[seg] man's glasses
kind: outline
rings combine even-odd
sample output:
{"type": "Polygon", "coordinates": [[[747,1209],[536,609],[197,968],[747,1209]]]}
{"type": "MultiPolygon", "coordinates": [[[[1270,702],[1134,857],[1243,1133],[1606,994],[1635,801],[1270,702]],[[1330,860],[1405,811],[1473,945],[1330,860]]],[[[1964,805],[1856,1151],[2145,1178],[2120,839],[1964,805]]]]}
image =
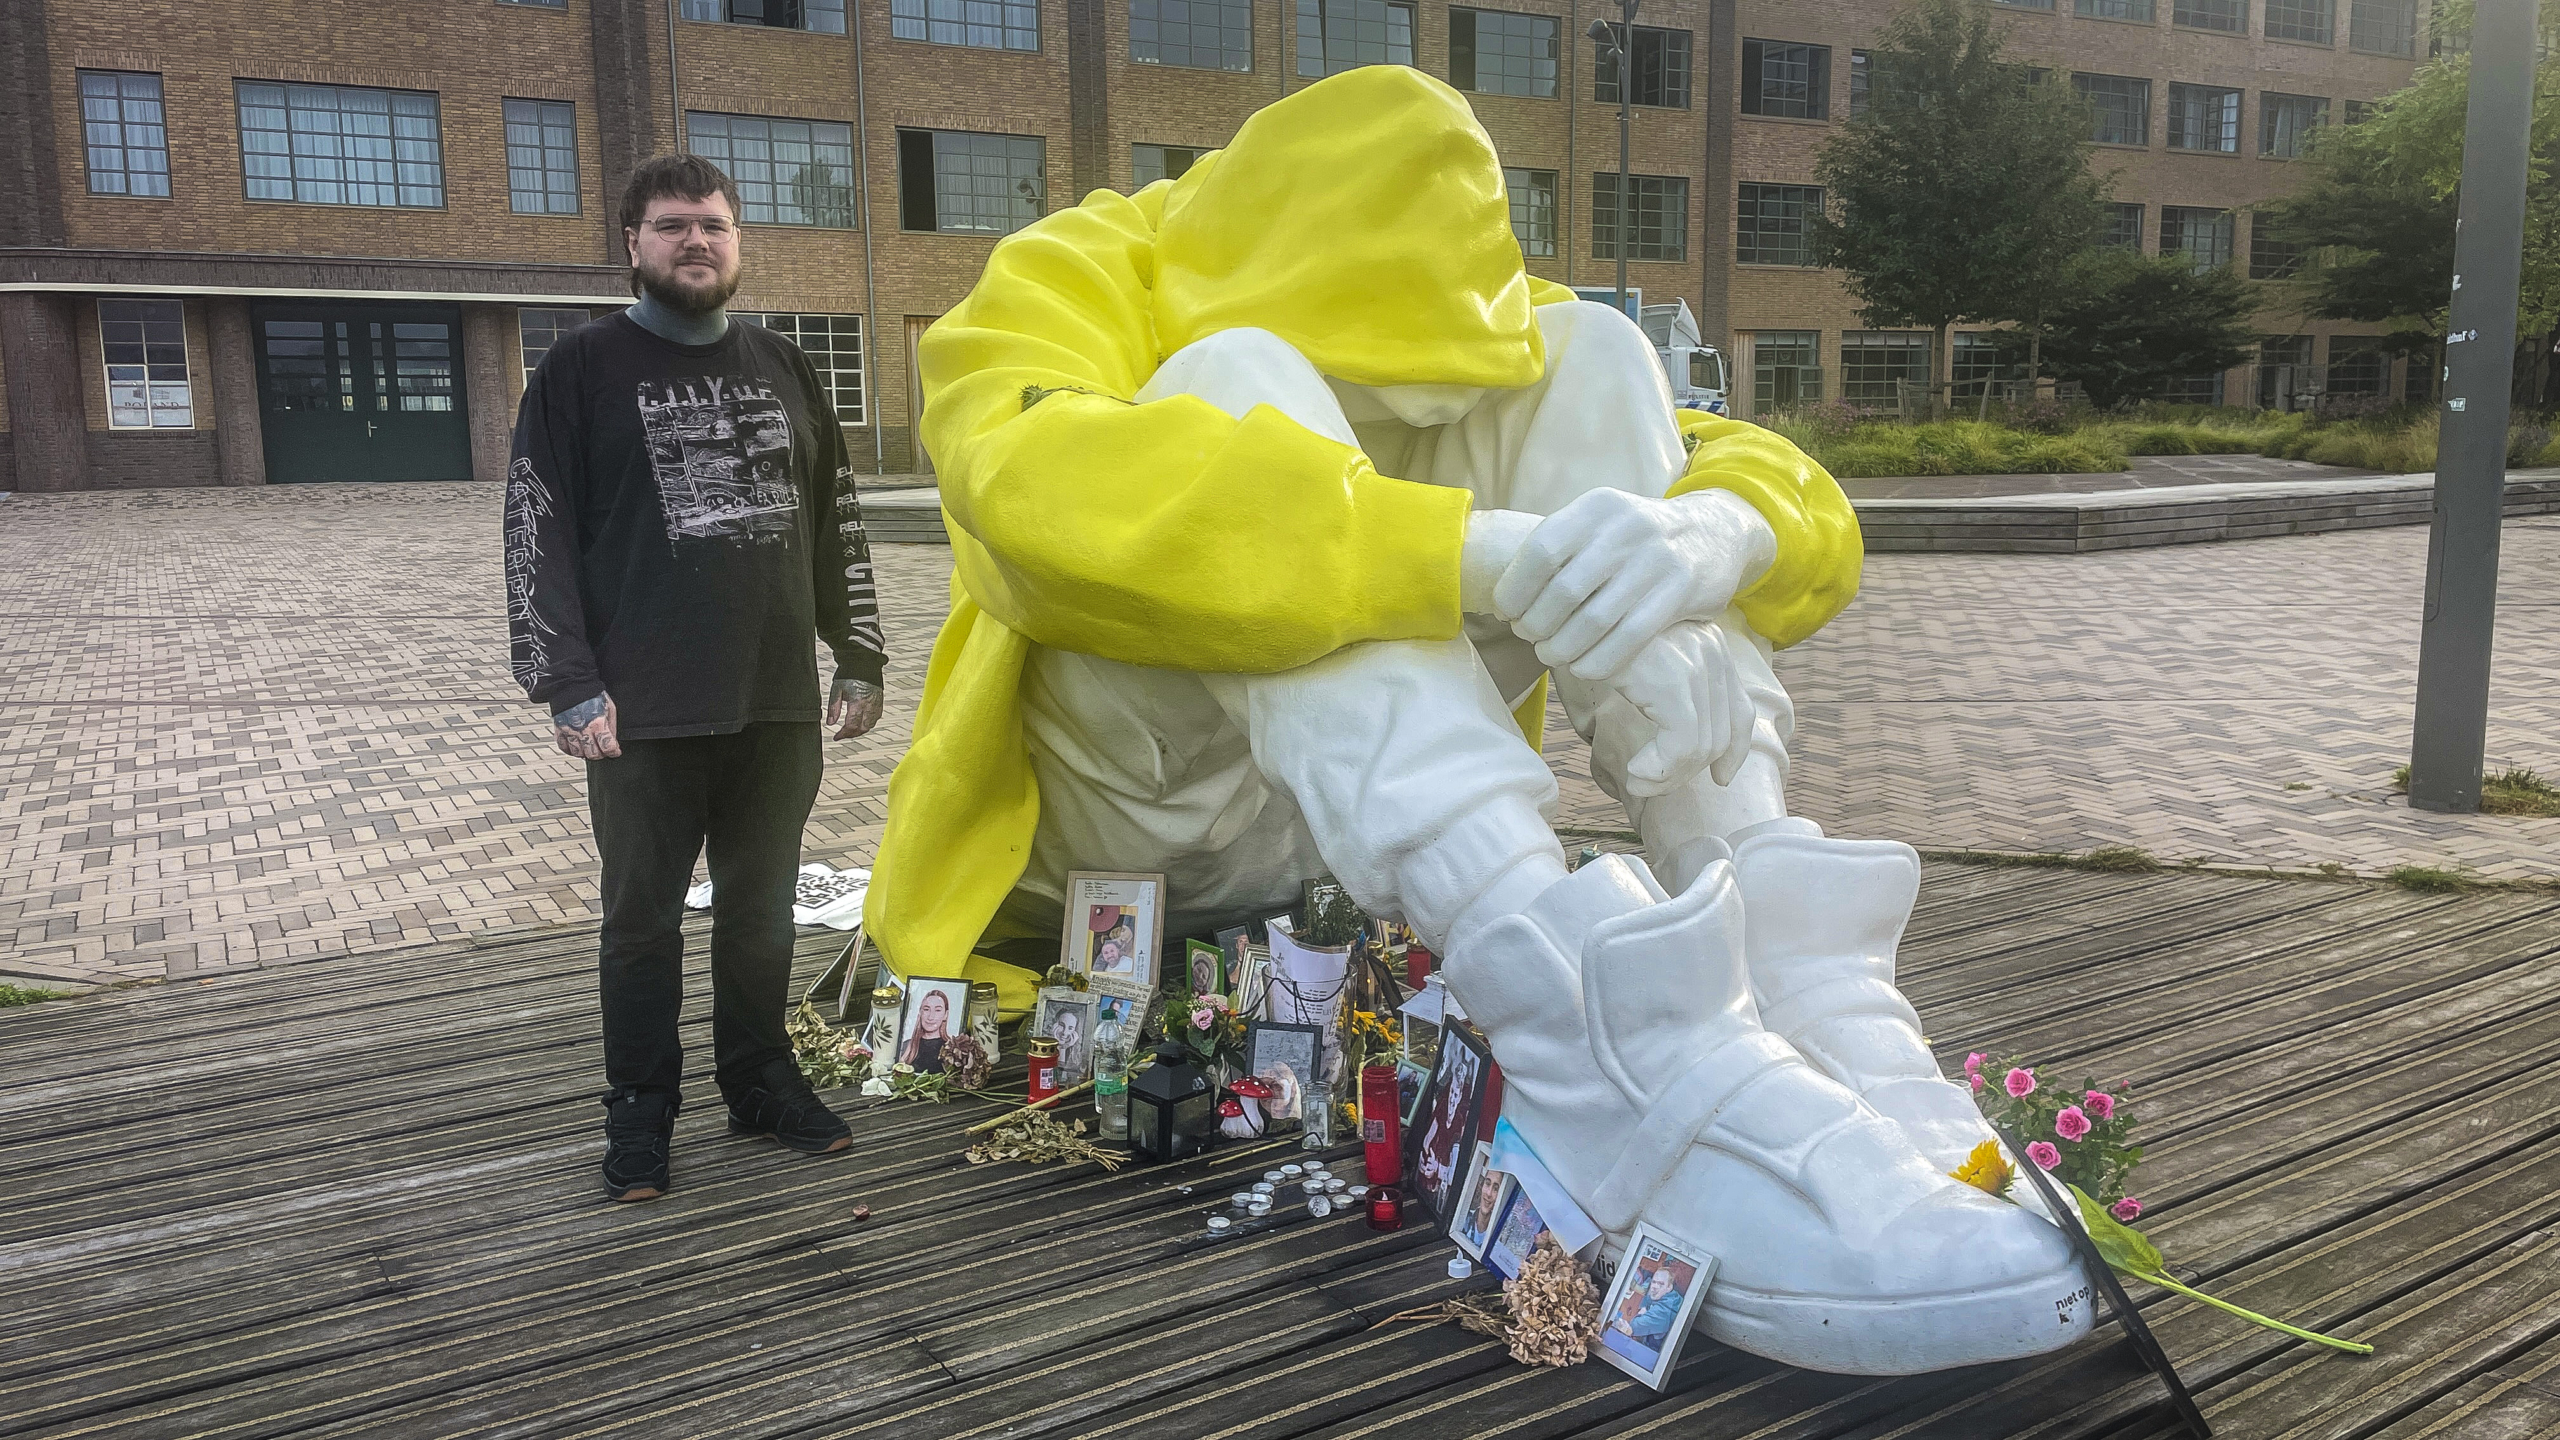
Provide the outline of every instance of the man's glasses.
{"type": "Polygon", "coordinates": [[[707,241],[717,243],[732,237],[737,231],[731,222],[720,218],[690,218],[664,217],[652,222],[649,227],[654,235],[665,241],[680,241],[687,238],[698,228],[707,241]]]}

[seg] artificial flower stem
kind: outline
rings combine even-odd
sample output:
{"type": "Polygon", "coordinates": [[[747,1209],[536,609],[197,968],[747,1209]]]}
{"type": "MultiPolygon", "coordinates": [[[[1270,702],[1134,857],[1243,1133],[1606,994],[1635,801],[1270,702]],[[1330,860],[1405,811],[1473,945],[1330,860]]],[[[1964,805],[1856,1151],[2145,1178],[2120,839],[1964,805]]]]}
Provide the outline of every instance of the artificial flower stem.
{"type": "Polygon", "coordinates": [[[2372,1354],[2373,1345],[2341,1339],[2300,1328],[2248,1310],[2182,1284],[2162,1274],[2147,1274],[2125,1268],[2123,1273],[2159,1287],[2222,1310],[2235,1316],[2298,1338],[2329,1346],[2353,1354],[2372,1354]]]}

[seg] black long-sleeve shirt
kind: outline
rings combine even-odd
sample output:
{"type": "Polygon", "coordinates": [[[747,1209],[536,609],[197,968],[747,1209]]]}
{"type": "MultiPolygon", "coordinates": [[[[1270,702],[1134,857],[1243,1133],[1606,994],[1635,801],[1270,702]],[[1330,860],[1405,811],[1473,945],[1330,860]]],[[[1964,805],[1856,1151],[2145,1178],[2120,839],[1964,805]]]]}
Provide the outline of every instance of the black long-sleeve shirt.
{"type": "Polygon", "coordinates": [[[530,380],[519,413],[506,497],[505,550],[513,675],[532,699],[561,712],[609,690],[618,711],[618,734],[634,738],[727,733],[754,722],[818,720],[820,705],[813,638],[825,639],[841,676],[879,684],[884,651],[868,548],[841,431],[816,372],[796,346],[755,324],[733,320],[717,344],[690,347],[662,339],[618,312],[557,341],[530,380]]]}

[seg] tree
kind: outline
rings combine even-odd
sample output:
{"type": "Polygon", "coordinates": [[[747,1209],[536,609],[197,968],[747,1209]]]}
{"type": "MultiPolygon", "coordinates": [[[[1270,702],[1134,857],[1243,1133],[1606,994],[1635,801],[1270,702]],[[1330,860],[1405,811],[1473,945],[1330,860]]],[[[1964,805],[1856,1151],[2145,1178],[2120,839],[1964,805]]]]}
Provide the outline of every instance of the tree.
{"type": "Polygon", "coordinates": [[[2046,318],[2044,357],[2056,378],[2080,382],[2093,404],[2108,409],[2158,394],[2170,380],[2224,370],[2243,362],[2251,352],[2255,335],[2246,320],[2256,301],[2249,283],[2228,265],[2199,271],[2184,255],[2143,257],[2130,252],[2092,249],[2074,261],[2046,318]]]}
{"type": "Polygon", "coordinates": [[[2088,247],[2107,197],[2107,183],[2090,172],[2086,111],[2057,76],[2008,62],[1985,0],[1920,0],[1889,22],[1869,58],[1871,105],[1822,147],[1815,170],[1829,207],[1810,224],[1816,261],[1845,270],[1864,323],[1880,328],[1921,325],[1934,331],[1933,368],[1943,375],[1948,329],[1957,322],[2031,319],[2042,306],[2074,256],[2088,247]]]}
{"type": "MultiPolygon", "coordinates": [[[[2469,74],[2469,0],[2455,0],[2435,17],[2439,53],[2363,122],[2320,132],[2309,149],[2311,178],[2295,195],[2262,208],[2260,220],[2277,238],[2310,251],[2296,278],[2305,310],[2315,317],[2387,325],[2400,349],[2433,349],[2443,331],[2450,298],[2469,74]]],[[[2550,400],[2552,346],[2560,343],[2560,44],[2547,45],[2536,75],[2519,320],[2518,399],[2550,400]]],[[[2560,38],[2560,0],[2544,0],[2544,32],[2560,38]]]]}

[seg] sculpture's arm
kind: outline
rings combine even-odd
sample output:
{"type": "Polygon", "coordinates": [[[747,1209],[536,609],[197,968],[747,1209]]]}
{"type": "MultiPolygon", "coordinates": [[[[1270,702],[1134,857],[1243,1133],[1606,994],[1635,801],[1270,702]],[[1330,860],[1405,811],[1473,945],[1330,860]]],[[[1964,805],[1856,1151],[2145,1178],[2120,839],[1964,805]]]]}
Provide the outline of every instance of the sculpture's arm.
{"type": "Polygon", "coordinates": [[[1669,493],[1675,496],[1703,489],[1722,489],[1740,496],[1766,521],[1776,538],[1776,559],[1763,574],[1736,596],[1737,603],[1753,629],[1781,649],[1808,637],[1845,608],[1857,591],[1864,554],[1857,516],[1836,482],[1823,468],[1785,438],[1748,422],[1681,410],[1677,420],[1692,449],[1687,470],[1669,493]]]}
{"type": "Polygon", "coordinates": [[[1358,450],[1318,436],[1265,406],[1238,420],[1192,396],[1131,403],[1158,363],[1150,290],[1157,195],[1100,193],[1000,243],[973,292],[928,332],[918,350],[927,404],[922,427],[952,525],[957,580],[992,617],[1039,643],[1138,664],[1200,671],[1257,672],[1291,668],[1361,640],[1446,637],[1459,631],[1459,558],[1471,501],[1466,492],[1383,478],[1358,450]]]}

